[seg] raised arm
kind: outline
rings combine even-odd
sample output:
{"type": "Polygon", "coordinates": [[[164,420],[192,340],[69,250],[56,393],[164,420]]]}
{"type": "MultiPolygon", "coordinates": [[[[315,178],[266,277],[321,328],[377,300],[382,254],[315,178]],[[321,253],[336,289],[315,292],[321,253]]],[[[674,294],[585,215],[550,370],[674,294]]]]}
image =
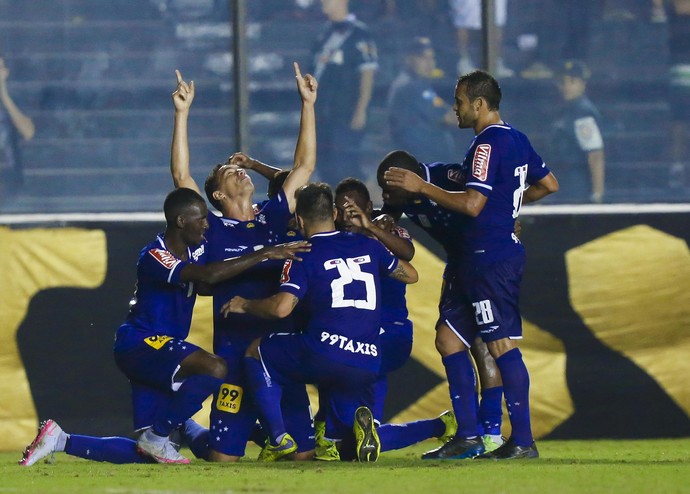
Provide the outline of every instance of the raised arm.
{"type": "Polygon", "coordinates": [[[171,154],[170,169],[175,188],[179,188],[183,187],[192,189],[201,194],[200,190],[190,173],[190,159],[188,139],[188,120],[189,112],[194,96],[194,82],[192,81],[188,84],[183,80],[180,71],[176,69],[177,87],[172,97],[175,110],[174,117],[174,125],[171,149],[171,154]]]}
{"type": "Polygon", "coordinates": [[[297,86],[302,102],[299,133],[295,150],[293,167],[284,184],[283,189],[288,201],[290,211],[294,212],[296,202],[295,193],[301,186],[307,184],[314,170],[316,163],[316,129],[314,105],[317,97],[317,88],[318,84],[315,78],[309,74],[302,76],[298,63],[294,63],[297,86]]]}
{"type": "Polygon", "coordinates": [[[9,94],[7,87],[7,80],[9,76],[9,69],[4,65],[4,60],[0,57],[0,101],[7,111],[13,124],[24,139],[31,140],[35,133],[35,127],[33,121],[20,110],[16,105],[9,94]]]}

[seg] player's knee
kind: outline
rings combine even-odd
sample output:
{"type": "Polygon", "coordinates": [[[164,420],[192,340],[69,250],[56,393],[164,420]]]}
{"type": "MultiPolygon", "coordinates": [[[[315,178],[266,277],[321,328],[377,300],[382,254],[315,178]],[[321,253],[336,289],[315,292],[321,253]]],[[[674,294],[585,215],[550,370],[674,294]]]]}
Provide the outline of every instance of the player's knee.
{"type": "Polygon", "coordinates": [[[208,461],[213,462],[221,462],[232,463],[240,461],[240,456],[229,455],[213,450],[212,449],[209,453],[208,461]]]}
{"type": "Polygon", "coordinates": [[[262,339],[258,338],[253,341],[252,342],[248,347],[245,354],[245,357],[251,357],[255,359],[260,360],[260,355],[258,349],[261,340],[262,339]]]}
{"type": "Polygon", "coordinates": [[[511,350],[518,347],[517,341],[509,338],[503,338],[498,340],[489,342],[487,344],[488,349],[490,353],[494,360],[499,358],[506,353],[511,350]]]}
{"type": "Polygon", "coordinates": [[[215,355],[212,355],[208,362],[207,374],[213,377],[220,379],[224,379],[227,375],[228,370],[225,362],[222,358],[215,355]]]}
{"type": "Polygon", "coordinates": [[[466,346],[459,339],[454,337],[452,338],[445,334],[441,332],[437,332],[435,340],[435,346],[440,355],[443,357],[462,351],[466,351],[466,346]]]}
{"type": "Polygon", "coordinates": [[[297,452],[290,456],[293,461],[309,461],[314,460],[315,455],[315,451],[313,450],[309,450],[311,451],[297,452]]]}

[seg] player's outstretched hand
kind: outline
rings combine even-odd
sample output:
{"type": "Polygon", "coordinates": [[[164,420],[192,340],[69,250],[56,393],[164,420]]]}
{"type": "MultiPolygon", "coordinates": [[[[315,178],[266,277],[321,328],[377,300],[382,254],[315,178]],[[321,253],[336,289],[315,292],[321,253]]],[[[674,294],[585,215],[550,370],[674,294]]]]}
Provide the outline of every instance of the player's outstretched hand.
{"type": "Polygon", "coordinates": [[[402,168],[392,167],[384,172],[384,180],[388,186],[399,188],[412,193],[417,194],[421,193],[422,188],[426,182],[414,172],[402,168]]]}
{"type": "Polygon", "coordinates": [[[269,259],[288,259],[300,261],[303,260],[295,254],[302,252],[309,252],[311,249],[311,244],[306,241],[294,241],[296,242],[291,242],[263,248],[265,253],[269,259]]]}
{"type": "Polygon", "coordinates": [[[303,101],[305,102],[314,103],[317,97],[317,91],[318,83],[316,79],[310,74],[302,76],[298,63],[293,62],[298,90],[303,101]]]}
{"type": "Polygon", "coordinates": [[[245,306],[247,301],[248,300],[240,296],[235,296],[221,307],[221,312],[225,318],[231,313],[246,313],[245,306]]]}
{"type": "Polygon", "coordinates": [[[172,94],[173,101],[176,112],[181,112],[188,111],[191,106],[195,94],[194,81],[191,81],[188,85],[182,78],[182,76],[179,70],[175,70],[177,81],[177,88],[172,94]]]}

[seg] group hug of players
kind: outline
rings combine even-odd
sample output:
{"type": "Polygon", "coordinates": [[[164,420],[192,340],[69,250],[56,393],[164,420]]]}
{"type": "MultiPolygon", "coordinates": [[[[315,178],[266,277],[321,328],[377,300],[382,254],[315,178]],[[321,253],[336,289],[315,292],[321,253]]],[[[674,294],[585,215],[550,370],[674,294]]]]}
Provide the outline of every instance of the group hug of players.
{"type": "Polygon", "coordinates": [[[523,336],[517,299],[526,254],[513,228],[521,206],[558,190],[558,183],[525,136],[499,118],[500,88],[491,74],[477,70],[458,79],[454,108],[460,128],[473,128],[476,135],[462,163],[420,163],[406,151],[392,151],[380,162],[377,175],[384,202],[383,211],[374,212],[366,185],[356,178],[345,179],[333,190],[325,183],[309,183],[316,166],[316,120],[317,81],[294,66],[302,106],[293,169],[284,172],[238,152],[212,169],[204,184],[205,197],[222,215],[210,213],[190,170],[187,122],[195,90],[177,71],[177,87],[173,95],[175,115],[170,168],[175,188],[165,199],[166,230],[141,251],[137,265],[137,285],[125,323],[117,330],[114,348],[115,361],[131,383],[135,439],[67,434],[52,418],[44,421],[19,463],[27,467],[57,452],[110,463],[190,463],[179,451],[183,444],[197,457],[212,461],[238,461],[250,440],[262,445],[259,461],[312,460],[376,461],[381,451],[401,448],[435,436],[442,445],[423,455],[423,459],[506,458],[538,458],[529,418],[529,376],[516,342],[523,336]],[[417,281],[418,273],[410,263],[415,248],[407,232],[395,224],[403,213],[442,244],[447,254],[435,341],[447,373],[452,409],[430,419],[399,425],[381,423],[388,373],[402,366],[410,355],[413,336],[405,299],[405,285],[417,281]],[[213,295],[213,354],[187,341],[196,295],[213,295]],[[247,171],[252,169],[270,180],[268,200],[255,204],[254,185],[247,171]],[[190,419],[213,394],[209,429],[190,419]],[[500,430],[503,398],[510,413],[511,435],[504,442],[500,430]],[[318,413],[313,419],[305,384],[316,384],[319,395],[318,413]],[[482,385],[478,392],[471,350],[482,385]]]}

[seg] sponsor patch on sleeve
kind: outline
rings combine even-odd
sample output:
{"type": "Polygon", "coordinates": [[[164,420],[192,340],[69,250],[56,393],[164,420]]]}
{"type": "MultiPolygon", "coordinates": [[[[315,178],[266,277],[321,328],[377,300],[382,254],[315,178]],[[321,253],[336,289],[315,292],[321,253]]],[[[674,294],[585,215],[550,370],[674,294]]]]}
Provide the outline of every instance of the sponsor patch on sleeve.
{"type": "Polygon", "coordinates": [[[280,283],[286,283],[290,281],[290,279],[289,272],[292,265],[292,261],[293,260],[290,259],[286,260],[283,266],[282,273],[281,271],[280,283]]]}
{"type": "Polygon", "coordinates": [[[411,237],[409,233],[405,228],[396,225],[395,230],[395,234],[399,237],[404,239],[411,240],[411,237]]]}
{"type": "Polygon", "coordinates": [[[474,154],[472,166],[472,176],[480,181],[486,181],[488,175],[488,171],[491,151],[491,144],[481,144],[477,146],[474,154]]]}
{"type": "Polygon", "coordinates": [[[161,249],[151,249],[147,252],[156,259],[162,265],[169,270],[171,270],[178,264],[179,260],[168,251],[161,249]]]}

